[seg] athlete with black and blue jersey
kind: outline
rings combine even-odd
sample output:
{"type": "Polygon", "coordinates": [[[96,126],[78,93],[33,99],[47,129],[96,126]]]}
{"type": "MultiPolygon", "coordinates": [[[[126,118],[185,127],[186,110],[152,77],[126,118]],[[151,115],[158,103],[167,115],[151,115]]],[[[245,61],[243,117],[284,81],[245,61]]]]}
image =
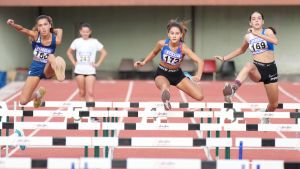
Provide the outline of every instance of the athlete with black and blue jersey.
{"type": "MultiPolygon", "coordinates": [[[[253,62],[246,63],[246,64],[239,73],[236,79],[232,84],[226,83],[223,92],[225,99],[225,101],[230,102],[235,92],[248,77],[255,82],[263,82],[265,87],[269,102],[266,111],[273,111],[277,108],[278,104],[278,80],[277,67],[275,62],[274,49],[274,45],[277,45],[279,42],[275,35],[276,33],[275,29],[271,27],[267,28],[263,28],[264,21],[264,17],[262,13],[256,11],[252,13],[249,19],[250,29],[249,27],[248,32],[245,36],[242,46],[229,54],[225,56],[215,56],[218,60],[224,61],[229,60],[244,53],[249,48],[253,56],[253,62]]],[[[268,123],[268,119],[264,119],[264,123],[268,123]]]]}
{"type": "Polygon", "coordinates": [[[179,89],[186,93],[193,98],[200,101],[204,99],[203,95],[202,90],[196,83],[194,83],[185,76],[180,68],[180,65],[185,55],[189,57],[198,64],[198,69],[196,73],[192,78],[192,80],[197,82],[201,79],[203,68],[203,60],[198,57],[184,42],[184,37],[187,31],[186,27],[183,22],[179,22],[178,20],[171,20],[167,26],[168,35],[167,39],[158,41],[155,47],[147,57],[143,61],[139,61],[135,62],[135,67],[140,67],[144,65],[151,60],[161,51],[160,62],[156,72],[155,79],[156,86],[161,90],[161,97],[164,104],[166,110],[171,110],[170,99],[170,90],[169,92],[170,85],[176,86],[179,89]]]}
{"type": "Polygon", "coordinates": [[[41,15],[36,18],[36,24],[33,30],[30,30],[22,26],[15,23],[14,20],[10,19],[7,20],[7,24],[14,28],[18,31],[28,36],[32,44],[33,54],[33,60],[31,64],[29,69],[27,78],[20,97],[20,104],[24,105],[28,103],[29,101],[34,100],[34,107],[39,107],[41,103],[41,100],[45,93],[45,87],[40,87],[35,93],[34,91],[37,87],[41,79],[46,78],[51,78],[55,75],[58,81],[63,81],[65,78],[65,69],[66,65],[64,60],[58,56],[54,56],[56,46],[60,44],[62,40],[62,29],[55,28],[54,30],[53,25],[52,18],[45,15],[41,15]]]}

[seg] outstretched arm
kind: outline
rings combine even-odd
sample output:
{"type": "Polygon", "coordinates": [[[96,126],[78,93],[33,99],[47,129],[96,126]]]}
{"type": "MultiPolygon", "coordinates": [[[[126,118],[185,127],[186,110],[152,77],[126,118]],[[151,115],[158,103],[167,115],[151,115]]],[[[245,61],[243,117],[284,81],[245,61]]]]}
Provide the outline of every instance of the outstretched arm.
{"type": "Polygon", "coordinates": [[[7,22],[7,24],[15,29],[20,32],[24,34],[30,38],[31,39],[36,39],[38,34],[38,32],[34,31],[28,29],[23,27],[23,26],[16,24],[13,19],[8,19],[7,22]]]}
{"type": "Polygon", "coordinates": [[[246,35],[243,41],[242,46],[239,48],[224,56],[215,56],[215,58],[220,60],[222,61],[226,61],[238,56],[246,52],[247,49],[249,45],[246,39],[246,35]]]}
{"type": "Polygon", "coordinates": [[[144,65],[148,62],[152,60],[160,51],[163,45],[164,45],[164,41],[163,40],[159,40],[161,41],[158,41],[155,47],[146,57],[143,61],[138,61],[134,63],[134,65],[136,68],[140,67],[144,65]]]}
{"type": "Polygon", "coordinates": [[[198,69],[196,73],[193,78],[194,81],[200,81],[202,76],[203,68],[204,64],[203,60],[199,57],[188,47],[184,44],[183,46],[183,50],[184,54],[185,54],[190,57],[193,61],[197,63],[198,67],[198,69]]]}

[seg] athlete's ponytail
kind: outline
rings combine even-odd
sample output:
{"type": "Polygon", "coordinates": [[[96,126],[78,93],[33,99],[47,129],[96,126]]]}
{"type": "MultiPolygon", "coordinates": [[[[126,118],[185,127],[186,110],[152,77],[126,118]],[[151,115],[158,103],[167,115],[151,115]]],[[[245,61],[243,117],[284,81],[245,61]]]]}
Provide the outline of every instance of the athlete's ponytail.
{"type": "Polygon", "coordinates": [[[271,27],[268,27],[268,29],[272,30],[275,35],[277,34],[277,30],[276,32],[275,28],[271,27]]]}

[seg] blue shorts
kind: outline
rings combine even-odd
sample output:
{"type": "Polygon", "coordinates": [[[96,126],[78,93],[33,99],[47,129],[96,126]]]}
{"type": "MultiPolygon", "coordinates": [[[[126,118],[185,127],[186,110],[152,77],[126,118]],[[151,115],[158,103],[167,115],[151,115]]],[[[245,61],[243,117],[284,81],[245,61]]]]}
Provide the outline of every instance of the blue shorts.
{"type": "Polygon", "coordinates": [[[44,69],[46,65],[46,63],[41,62],[33,60],[30,66],[30,68],[28,72],[28,76],[37,76],[41,79],[46,78],[45,74],[44,73],[44,69]]]}

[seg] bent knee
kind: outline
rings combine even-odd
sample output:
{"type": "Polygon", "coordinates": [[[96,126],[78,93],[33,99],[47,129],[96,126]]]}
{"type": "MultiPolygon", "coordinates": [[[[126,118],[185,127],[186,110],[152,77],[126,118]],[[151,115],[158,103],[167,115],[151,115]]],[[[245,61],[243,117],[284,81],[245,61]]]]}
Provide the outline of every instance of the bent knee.
{"type": "Polygon", "coordinates": [[[253,65],[254,67],[253,63],[247,62],[244,66],[245,69],[252,70],[254,68],[253,65]]]}
{"type": "Polygon", "coordinates": [[[22,105],[26,105],[29,101],[29,100],[24,98],[20,98],[19,103],[22,105]]]}
{"type": "Polygon", "coordinates": [[[195,96],[194,98],[199,101],[202,101],[204,98],[204,96],[199,94],[200,95],[195,96]]]}

